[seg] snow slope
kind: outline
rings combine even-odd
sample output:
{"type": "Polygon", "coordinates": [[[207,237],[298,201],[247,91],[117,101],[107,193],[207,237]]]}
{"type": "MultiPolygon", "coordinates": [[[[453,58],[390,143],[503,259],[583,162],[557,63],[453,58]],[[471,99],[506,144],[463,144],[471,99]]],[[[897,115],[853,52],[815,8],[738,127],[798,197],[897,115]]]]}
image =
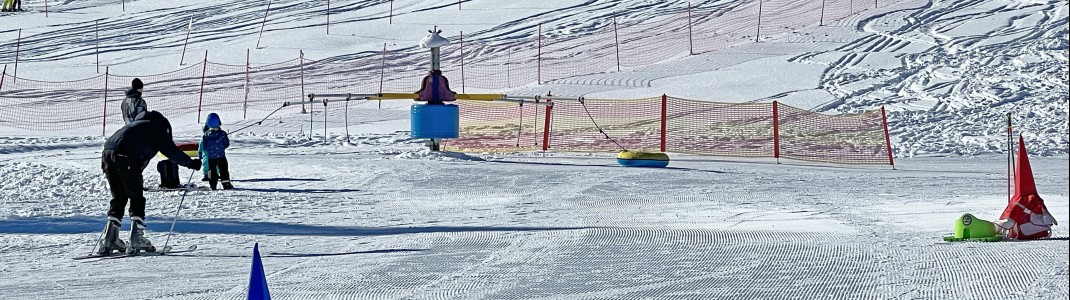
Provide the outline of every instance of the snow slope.
{"type": "MultiPolygon", "coordinates": [[[[897,170],[678,157],[667,170],[618,168],[606,155],[557,154],[546,157],[522,155],[469,155],[429,153],[404,133],[360,135],[351,145],[328,145],[285,134],[245,135],[229,154],[238,190],[191,192],[186,196],[172,243],[199,246],[199,251],[172,256],[77,262],[69,258],[89,252],[101,226],[107,191],[97,169],[99,143],[71,140],[2,155],[0,171],[8,175],[0,190],[0,262],[0,298],[102,298],[241,299],[247,285],[252,243],[259,241],[272,293],[278,298],[417,299],[525,298],[576,299],[611,298],[999,298],[1066,299],[1069,249],[1065,226],[1056,226],[1057,240],[985,244],[940,242],[955,218],[966,211],[988,220],[996,218],[1007,200],[1001,158],[920,158],[900,160],[897,170]]],[[[1039,188],[1060,225],[1070,216],[1067,158],[1033,158],[1039,188]]],[[[182,192],[149,193],[149,229],[156,244],[162,244],[182,192]]]]}
{"type": "MultiPolygon", "coordinates": [[[[1066,227],[1070,213],[1070,160],[1067,156],[1066,97],[1067,1],[906,1],[863,12],[849,18],[713,53],[685,57],[620,72],[588,75],[505,91],[628,98],[669,93],[682,97],[744,102],[777,100],[796,106],[831,112],[848,112],[888,105],[897,152],[896,169],[674,155],[669,169],[619,168],[608,153],[432,153],[408,135],[408,102],[355,102],[347,113],[335,110],[303,114],[288,109],[255,124],[267,114],[222,116],[228,130],[254,125],[235,135],[229,154],[236,191],[148,192],[149,238],[161,246],[180,201],[183,205],[171,244],[200,246],[198,251],[171,256],[79,261],[70,258],[89,253],[103,223],[109,193],[99,170],[99,127],[63,133],[0,129],[0,288],[0,299],[244,299],[253,244],[259,241],[272,295],[278,299],[616,299],[805,298],[809,299],[950,298],[1070,299],[1070,244],[1066,227]],[[942,243],[962,212],[993,221],[1007,203],[1006,163],[998,147],[1003,140],[1002,114],[1010,111],[1026,136],[1039,191],[1059,223],[1050,241],[992,243],[942,243]]],[[[206,48],[225,61],[240,62],[257,37],[262,1],[131,1],[125,14],[114,0],[52,2],[48,19],[39,11],[4,17],[4,24],[26,24],[26,63],[20,62],[20,77],[61,80],[72,74],[95,75],[87,26],[98,19],[108,36],[102,60],[126,75],[175,69],[186,18],[191,13],[203,16],[186,61],[198,61],[206,48]]],[[[583,32],[621,6],[684,5],[682,1],[466,1],[459,13],[451,2],[395,1],[397,27],[382,26],[385,0],[332,3],[332,35],[321,39],[320,2],[273,1],[274,14],[253,62],[270,63],[294,58],[299,49],[320,60],[343,60],[375,52],[386,41],[412,45],[430,25],[451,26],[491,40],[519,39],[540,20],[555,20],[563,31],[583,32]]],[[[172,116],[178,141],[197,139],[196,116],[172,116]]],[[[16,33],[5,25],[0,38],[5,50],[16,33]]],[[[717,7],[725,1],[706,1],[695,6],[717,7]]],[[[636,9],[634,19],[657,17],[636,9]]],[[[157,182],[156,172],[145,172],[148,184],[157,182]]],[[[10,51],[0,51],[0,60],[10,61],[10,51]]]]}

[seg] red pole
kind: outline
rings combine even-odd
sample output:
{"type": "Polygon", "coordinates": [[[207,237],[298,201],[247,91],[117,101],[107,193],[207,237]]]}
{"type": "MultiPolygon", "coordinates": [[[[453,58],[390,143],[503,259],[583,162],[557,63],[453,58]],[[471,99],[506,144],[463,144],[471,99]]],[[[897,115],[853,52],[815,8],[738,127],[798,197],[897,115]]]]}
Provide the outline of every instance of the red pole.
{"type": "Polygon", "coordinates": [[[99,75],[99,30],[98,21],[94,21],[95,30],[94,34],[95,38],[95,45],[96,67],[96,71],[99,75]]]}
{"type": "Polygon", "coordinates": [[[884,128],[884,132],[886,140],[887,153],[890,165],[892,166],[893,170],[895,169],[893,156],[892,149],[890,142],[890,136],[888,127],[885,107],[882,104],[881,108],[882,120],[884,128]]]}
{"type": "Polygon", "coordinates": [[[660,151],[664,153],[666,150],[667,125],[667,95],[663,94],[661,98],[661,122],[660,151]]]}
{"type": "Polygon", "coordinates": [[[541,22],[538,26],[538,43],[537,66],[537,84],[541,84],[541,49],[542,45],[541,22]]]}
{"type": "Polygon", "coordinates": [[[260,40],[262,36],[263,31],[266,26],[266,20],[268,16],[270,9],[271,0],[269,0],[269,2],[266,8],[264,18],[262,22],[262,26],[259,35],[258,33],[258,38],[256,48],[260,48],[259,46],[260,40]]]}
{"type": "Polygon", "coordinates": [[[761,20],[762,12],[763,0],[759,0],[759,9],[757,23],[757,31],[755,39],[755,42],[759,42],[760,32],[761,20]]]}
{"type": "Polygon", "coordinates": [[[778,103],[777,101],[773,101],[772,111],[773,115],[773,133],[774,151],[774,155],[779,165],[780,152],[779,129],[779,122],[778,103]]]}
{"type": "Polygon", "coordinates": [[[203,103],[203,96],[204,84],[206,73],[207,63],[207,59],[208,51],[206,50],[204,61],[203,59],[202,76],[200,87],[199,97],[198,110],[198,115],[197,120],[201,120],[201,115],[203,103]]]}
{"type": "Polygon", "coordinates": [[[460,64],[461,79],[462,93],[466,92],[465,91],[465,87],[464,66],[464,54],[463,31],[460,31],[460,56],[461,66],[460,64]]]}
{"type": "Polygon", "coordinates": [[[15,58],[14,66],[13,79],[13,84],[17,79],[17,75],[18,59],[20,50],[21,40],[21,29],[19,29],[16,47],[15,58]]]}
{"type": "MultiPolygon", "coordinates": [[[[387,45],[388,44],[384,43],[382,58],[381,73],[379,88],[379,93],[382,93],[385,79],[385,69],[386,53],[386,49],[387,45]]],[[[380,98],[378,105],[380,110],[382,101],[380,98]]]]}
{"type": "Polygon", "coordinates": [[[390,0],[390,10],[388,20],[389,24],[392,24],[393,8],[393,0],[390,0]]]}
{"type": "Polygon", "coordinates": [[[193,17],[191,16],[188,27],[187,31],[187,35],[184,42],[182,53],[180,60],[180,66],[184,64],[184,57],[188,43],[188,41],[191,31],[192,27],[193,17]]]}
{"type": "Polygon", "coordinates": [[[614,37],[615,41],[616,53],[617,70],[619,73],[620,69],[620,58],[619,45],[619,41],[617,27],[617,23],[614,15],[613,19],[614,37]]]}
{"type": "Polygon", "coordinates": [[[249,73],[250,69],[250,49],[247,48],[247,63],[245,72],[246,76],[246,80],[244,100],[243,107],[243,119],[247,118],[248,98],[250,90],[250,77],[249,73]]]}
{"type": "Polygon", "coordinates": [[[689,53],[690,55],[694,55],[693,39],[692,28],[692,24],[691,13],[692,9],[691,4],[692,3],[688,2],[688,26],[689,48],[689,53]]]}
{"type": "Polygon", "coordinates": [[[820,12],[819,26],[823,26],[823,20],[825,9],[826,0],[822,0],[821,13],[820,12]]]}
{"type": "Polygon", "coordinates": [[[552,99],[547,99],[546,104],[545,116],[544,121],[544,127],[542,149],[544,152],[548,150],[549,142],[549,133],[551,126],[551,116],[553,104],[552,99]]]}
{"type": "Polygon", "coordinates": [[[102,127],[102,136],[107,136],[106,131],[107,109],[107,105],[108,83],[109,71],[107,65],[104,79],[105,77],[104,84],[104,99],[103,104],[102,127]]]}
{"type": "Polygon", "coordinates": [[[7,65],[5,64],[2,72],[0,72],[0,91],[2,91],[3,84],[4,82],[4,78],[6,77],[6,73],[7,65]]]}

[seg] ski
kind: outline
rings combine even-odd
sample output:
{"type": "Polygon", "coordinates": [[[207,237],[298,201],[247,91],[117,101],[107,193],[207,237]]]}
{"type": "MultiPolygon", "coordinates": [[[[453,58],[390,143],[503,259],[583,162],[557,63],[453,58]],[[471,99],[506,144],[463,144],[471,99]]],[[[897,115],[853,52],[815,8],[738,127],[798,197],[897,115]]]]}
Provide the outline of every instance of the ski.
{"type": "Polygon", "coordinates": [[[183,253],[195,251],[198,247],[196,245],[192,245],[184,249],[174,250],[172,246],[168,246],[163,250],[147,252],[127,253],[118,253],[110,255],[105,255],[93,254],[84,256],[74,257],[73,260],[83,260],[96,258],[103,259],[112,259],[142,256],[163,256],[171,254],[183,253]]]}
{"type": "Polygon", "coordinates": [[[147,192],[158,192],[179,191],[206,191],[211,190],[206,186],[189,185],[186,185],[175,188],[148,187],[143,189],[147,192]]]}

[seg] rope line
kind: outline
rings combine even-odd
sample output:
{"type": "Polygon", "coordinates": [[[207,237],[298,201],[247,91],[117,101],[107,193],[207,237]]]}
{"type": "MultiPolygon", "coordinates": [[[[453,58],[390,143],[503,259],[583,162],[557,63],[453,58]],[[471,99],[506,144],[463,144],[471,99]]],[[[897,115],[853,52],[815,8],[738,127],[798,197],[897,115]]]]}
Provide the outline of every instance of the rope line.
{"type": "Polygon", "coordinates": [[[587,107],[583,98],[577,100],[583,108],[586,114],[589,118],[597,130],[604,135],[604,137],[608,139],[618,146],[618,147],[624,151],[629,151],[614,139],[607,134],[599,125],[595,120],[592,115],[589,111],[587,107]]]}
{"type": "Polygon", "coordinates": [[[264,121],[271,116],[282,109],[288,106],[288,104],[284,103],[284,104],[269,114],[259,121],[253,123],[246,126],[230,132],[229,134],[233,134],[245,129],[246,129],[254,125],[261,125],[263,121],[264,121]]]}

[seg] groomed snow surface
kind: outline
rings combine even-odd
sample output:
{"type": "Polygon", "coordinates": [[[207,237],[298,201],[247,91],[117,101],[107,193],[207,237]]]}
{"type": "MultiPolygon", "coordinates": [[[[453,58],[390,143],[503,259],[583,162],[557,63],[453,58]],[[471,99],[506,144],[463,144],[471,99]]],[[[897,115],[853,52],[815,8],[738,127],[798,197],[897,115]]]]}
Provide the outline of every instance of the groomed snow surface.
{"type": "MultiPolygon", "coordinates": [[[[0,220],[0,299],[120,298],[242,299],[247,291],[253,243],[259,242],[272,295],[279,299],[461,299],[818,298],[977,298],[1067,299],[1068,254],[1066,226],[1055,226],[1055,240],[993,243],[942,243],[959,214],[968,213],[990,220],[996,219],[1007,201],[1003,157],[900,159],[896,171],[885,167],[851,167],[680,156],[666,169],[621,168],[606,154],[509,155],[430,153],[405,133],[360,135],[350,145],[330,144],[282,135],[241,135],[229,155],[237,189],[228,191],[194,191],[187,193],[172,241],[175,246],[198,245],[198,251],[170,256],[75,262],[72,257],[88,254],[103,225],[108,193],[99,169],[99,142],[74,139],[37,142],[36,147],[6,147],[0,169],[6,177],[0,190],[4,218],[0,220]]],[[[1067,224],[1068,170],[1066,158],[1033,158],[1038,187],[1060,224],[1067,224]]],[[[183,192],[149,192],[148,216],[150,237],[161,246],[183,192]]],[[[5,143],[34,144],[28,139],[4,139],[5,143]]],[[[154,172],[146,172],[148,183],[158,182],[154,172]]]]}
{"type": "MultiPolygon", "coordinates": [[[[167,256],[75,261],[71,258],[89,254],[104,225],[109,193],[100,167],[101,129],[56,133],[0,129],[0,299],[244,299],[247,287],[254,243],[259,243],[271,295],[277,299],[1001,299],[1070,299],[1070,221],[1070,160],[1067,156],[1067,1],[905,1],[829,24],[713,53],[692,56],[634,70],[573,78],[506,92],[539,94],[549,90],[601,98],[631,98],[666,93],[689,98],[763,102],[775,98],[790,105],[831,113],[890,107],[896,167],[827,165],[807,162],[672,155],[673,162],[665,169],[623,168],[607,153],[441,153],[426,151],[422,140],[409,139],[407,103],[356,103],[348,113],[331,109],[325,138],[323,111],[284,110],[255,126],[268,112],[254,112],[246,120],[232,113],[222,113],[225,130],[255,125],[234,135],[228,153],[235,191],[148,192],[148,237],[160,247],[182,202],[171,243],[178,248],[197,244],[198,251],[167,256]],[[990,243],[943,243],[963,212],[994,221],[1007,204],[1006,154],[1002,153],[1001,117],[1014,110],[1030,151],[1037,187],[1058,222],[1052,240],[990,243]],[[773,72],[781,76],[756,76],[750,70],[773,72]]],[[[42,24],[38,32],[99,17],[118,18],[119,3],[73,2],[45,20],[38,11],[4,18],[42,24]]],[[[122,46],[130,58],[112,63],[151,71],[153,58],[185,34],[158,29],[167,42],[122,46]]],[[[463,25],[483,29],[580,2],[560,0],[507,10],[501,18],[463,25]]],[[[204,37],[198,47],[247,48],[256,26],[204,37]]],[[[70,60],[46,55],[38,51],[39,61],[22,66],[30,78],[54,78],[70,60]]],[[[313,8],[278,3],[290,31],[306,30],[313,8]]],[[[261,18],[252,2],[219,6],[190,1],[239,20],[261,18]]],[[[198,139],[197,116],[171,115],[178,142],[198,139]]],[[[164,18],[176,8],[139,1],[126,4],[142,18],[164,18]]],[[[429,1],[398,1],[411,12],[443,17],[456,11],[442,8],[419,12],[429,1]]],[[[290,54],[277,29],[267,51],[290,54]]],[[[416,41],[428,24],[394,19],[420,31],[399,41],[416,41]]],[[[465,2],[466,7],[487,9],[494,0],[465,2]]],[[[145,185],[155,185],[160,179],[150,167],[145,185]]],[[[613,11],[610,5],[587,5],[594,12],[613,11]]],[[[199,184],[201,174],[179,173],[199,184]]]]}

